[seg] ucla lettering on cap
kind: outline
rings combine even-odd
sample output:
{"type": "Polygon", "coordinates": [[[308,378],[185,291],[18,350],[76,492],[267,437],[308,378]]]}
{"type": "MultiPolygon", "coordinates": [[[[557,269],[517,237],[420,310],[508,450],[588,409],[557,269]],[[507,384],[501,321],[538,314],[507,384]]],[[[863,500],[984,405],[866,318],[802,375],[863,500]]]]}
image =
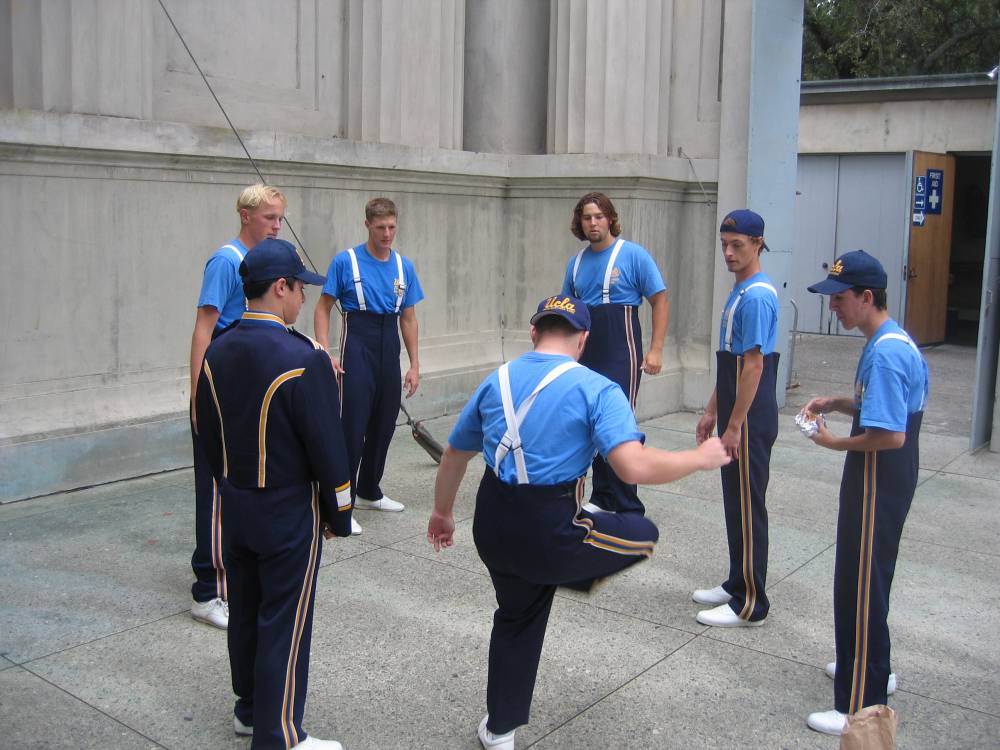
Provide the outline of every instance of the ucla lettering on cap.
{"type": "Polygon", "coordinates": [[[815,293],[830,295],[839,293],[854,287],[860,287],[872,289],[885,289],[887,285],[887,275],[881,263],[875,258],[863,250],[856,250],[842,254],[830,268],[826,279],[808,287],[808,291],[815,293]]]}
{"type": "Polygon", "coordinates": [[[591,323],[589,310],[585,303],[574,297],[562,295],[549,296],[540,302],[535,313],[530,320],[531,325],[535,325],[537,321],[546,316],[554,315],[564,318],[576,329],[580,331],[589,331],[591,323]]]}

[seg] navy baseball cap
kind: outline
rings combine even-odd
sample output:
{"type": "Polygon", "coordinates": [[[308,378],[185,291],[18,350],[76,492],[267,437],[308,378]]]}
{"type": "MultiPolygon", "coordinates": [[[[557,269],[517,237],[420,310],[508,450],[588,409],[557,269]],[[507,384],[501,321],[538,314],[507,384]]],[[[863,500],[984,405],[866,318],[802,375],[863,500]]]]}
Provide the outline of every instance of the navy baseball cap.
{"type": "MultiPolygon", "coordinates": [[[[743,234],[753,237],[764,237],[764,219],[754,211],[747,209],[738,209],[728,213],[721,222],[719,230],[721,234],[725,232],[743,234]]],[[[765,242],[763,248],[768,251],[770,249],[765,242]]]]}
{"type": "Polygon", "coordinates": [[[585,303],[580,299],[569,296],[559,295],[546,298],[539,303],[537,311],[530,320],[531,325],[535,325],[537,321],[546,316],[555,315],[563,318],[579,331],[589,331],[591,327],[591,320],[589,310],[585,303]]]}
{"type": "Polygon", "coordinates": [[[835,294],[856,286],[874,289],[885,289],[887,285],[887,275],[881,263],[863,250],[855,250],[842,254],[830,269],[826,279],[807,288],[809,292],[827,295],[835,294]]]}
{"type": "Polygon", "coordinates": [[[288,241],[275,238],[267,238],[249,250],[240,266],[240,274],[245,282],[256,282],[274,280],[280,278],[295,278],[308,284],[323,285],[326,281],[325,277],[307,270],[298,254],[294,245],[288,241]]]}

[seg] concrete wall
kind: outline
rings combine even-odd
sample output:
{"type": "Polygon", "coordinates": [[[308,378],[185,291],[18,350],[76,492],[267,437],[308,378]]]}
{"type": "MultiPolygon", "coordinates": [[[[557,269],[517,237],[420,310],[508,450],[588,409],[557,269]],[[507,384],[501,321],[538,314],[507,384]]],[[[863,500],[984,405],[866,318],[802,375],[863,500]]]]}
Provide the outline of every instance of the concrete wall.
{"type": "MultiPolygon", "coordinates": [[[[272,2],[169,0],[167,7],[268,180],[287,193],[289,219],[320,272],[335,252],[364,239],[363,205],[373,194],[389,195],[400,205],[399,246],[415,263],[428,298],[420,306],[422,385],[412,407],[416,417],[455,411],[487,371],[528,348],[527,319],[537,300],[559,288],[567,260],[580,246],[567,230],[573,204],[586,190],[605,190],[616,200],[626,236],[649,248],[671,289],[671,319],[662,375],[642,379],[639,416],[702,406],[710,390],[715,316],[730,281],[715,261],[717,214],[743,202],[748,121],[750,22],[757,6],[795,5],[791,0],[701,3],[672,0],[520,0],[502,4],[468,0],[283,0],[272,2]],[[741,183],[720,207],[715,197],[721,170],[741,183]],[[723,103],[734,115],[722,126],[723,103]]],[[[255,176],[157,2],[150,0],[0,0],[0,56],[0,217],[7,231],[1,257],[9,284],[0,351],[0,502],[189,464],[187,355],[203,265],[210,252],[237,232],[234,198],[255,176]]],[[[310,332],[313,293],[299,327],[310,332]]]]}
{"type": "Polygon", "coordinates": [[[959,152],[989,152],[993,149],[992,136],[995,103],[993,99],[976,98],[972,99],[869,102],[858,103],[804,104],[800,110],[799,153],[857,153],[904,152],[916,149],[938,153],[959,152]]]}

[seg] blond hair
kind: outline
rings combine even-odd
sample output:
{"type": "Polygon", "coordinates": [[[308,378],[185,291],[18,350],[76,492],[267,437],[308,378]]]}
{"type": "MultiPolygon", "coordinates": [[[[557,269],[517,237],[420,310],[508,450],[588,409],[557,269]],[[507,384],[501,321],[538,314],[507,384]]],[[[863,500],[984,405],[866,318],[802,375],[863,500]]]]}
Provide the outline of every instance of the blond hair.
{"type": "Polygon", "coordinates": [[[383,197],[377,197],[368,201],[365,208],[366,220],[371,221],[377,218],[384,218],[389,216],[398,217],[397,209],[395,203],[390,199],[383,197]]]}
{"type": "Polygon", "coordinates": [[[269,186],[262,183],[258,183],[247,187],[240,194],[236,204],[237,212],[243,209],[251,211],[255,210],[265,203],[268,203],[280,200],[283,206],[287,206],[287,200],[280,190],[272,186],[269,186]]]}

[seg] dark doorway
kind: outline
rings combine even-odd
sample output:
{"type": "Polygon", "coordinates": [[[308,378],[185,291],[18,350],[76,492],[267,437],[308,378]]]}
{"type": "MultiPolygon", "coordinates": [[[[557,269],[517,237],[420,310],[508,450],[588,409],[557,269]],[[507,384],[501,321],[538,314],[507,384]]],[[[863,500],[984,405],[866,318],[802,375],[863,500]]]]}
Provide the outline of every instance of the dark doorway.
{"type": "Polygon", "coordinates": [[[957,345],[977,346],[978,336],[983,269],[986,235],[990,170],[990,154],[955,154],[956,164],[954,205],[947,312],[946,341],[957,345]]]}

